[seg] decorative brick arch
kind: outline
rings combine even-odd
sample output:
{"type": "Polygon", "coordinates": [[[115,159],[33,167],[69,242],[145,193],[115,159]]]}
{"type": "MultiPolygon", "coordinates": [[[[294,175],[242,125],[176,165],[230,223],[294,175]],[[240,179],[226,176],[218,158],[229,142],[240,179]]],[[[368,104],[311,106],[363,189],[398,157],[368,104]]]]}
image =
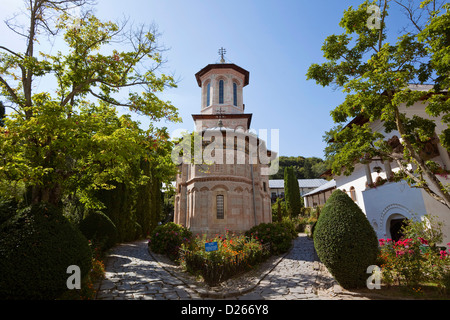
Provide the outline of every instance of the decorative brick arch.
{"type": "Polygon", "coordinates": [[[234,192],[238,193],[242,193],[244,191],[242,187],[238,186],[240,187],[236,187],[234,190],[234,192]]]}
{"type": "Polygon", "coordinates": [[[393,216],[397,215],[402,216],[407,219],[411,219],[415,216],[414,212],[405,206],[400,204],[395,203],[387,206],[382,212],[380,216],[379,220],[377,224],[378,226],[378,230],[375,230],[379,236],[383,236],[383,235],[387,234],[387,221],[393,216]]]}
{"type": "Polygon", "coordinates": [[[211,191],[215,191],[219,189],[222,189],[226,191],[229,191],[229,188],[225,185],[221,184],[217,184],[219,185],[215,185],[212,189],[211,187],[211,191]]]}

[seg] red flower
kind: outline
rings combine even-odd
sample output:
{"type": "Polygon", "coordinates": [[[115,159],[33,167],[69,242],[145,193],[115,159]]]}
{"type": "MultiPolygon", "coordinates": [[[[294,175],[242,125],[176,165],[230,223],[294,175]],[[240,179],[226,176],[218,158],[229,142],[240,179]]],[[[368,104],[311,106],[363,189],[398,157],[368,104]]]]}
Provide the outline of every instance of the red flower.
{"type": "Polygon", "coordinates": [[[422,244],[424,244],[428,245],[428,241],[425,239],[421,237],[418,237],[418,238],[422,244]]]}

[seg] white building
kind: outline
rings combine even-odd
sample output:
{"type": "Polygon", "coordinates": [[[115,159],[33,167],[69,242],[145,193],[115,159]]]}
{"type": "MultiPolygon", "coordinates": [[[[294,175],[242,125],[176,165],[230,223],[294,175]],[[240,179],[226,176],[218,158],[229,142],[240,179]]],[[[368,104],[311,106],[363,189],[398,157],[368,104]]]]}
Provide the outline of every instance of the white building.
{"type": "MultiPolygon", "coordinates": [[[[321,186],[328,181],[324,179],[298,179],[299,188],[300,192],[300,197],[307,193],[321,186]]],[[[274,179],[269,181],[269,187],[272,201],[279,197],[284,198],[285,193],[284,188],[284,179],[274,179]]]]}
{"type": "Polygon", "coordinates": [[[304,206],[307,207],[314,208],[312,207],[320,206],[324,205],[336,188],[336,180],[332,179],[319,187],[303,195],[304,202],[304,206]]]}
{"type": "MultiPolygon", "coordinates": [[[[390,173],[400,170],[395,163],[385,162],[380,159],[372,159],[368,164],[357,163],[353,172],[350,176],[334,176],[336,183],[336,188],[346,192],[356,202],[366,215],[377,234],[378,238],[390,238],[394,239],[399,236],[398,231],[404,219],[420,218],[427,214],[435,217],[444,224],[443,230],[444,236],[444,245],[450,241],[450,209],[434,199],[423,189],[410,187],[406,181],[394,182],[389,182],[390,173]]],[[[431,159],[436,162],[443,168],[450,168],[450,161],[449,152],[437,142],[429,145],[428,151],[431,159]]],[[[412,106],[400,108],[409,118],[414,114],[424,118],[432,119],[425,111],[425,104],[418,102],[412,106]]],[[[383,129],[382,121],[376,121],[370,124],[374,131],[382,132],[386,138],[396,140],[400,135],[396,131],[386,134],[383,129]]],[[[434,119],[436,123],[436,131],[438,135],[447,127],[438,119],[434,119]]],[[[436,175],[441,182],[445,185],[450,183],[450,178],[445,175],[436,175]]],[[[362,118],[355,118],[350,124],[360,125],[362,118]]],[[[428,90],[428,87],[416,87],[415,90],[428,90]]]]}

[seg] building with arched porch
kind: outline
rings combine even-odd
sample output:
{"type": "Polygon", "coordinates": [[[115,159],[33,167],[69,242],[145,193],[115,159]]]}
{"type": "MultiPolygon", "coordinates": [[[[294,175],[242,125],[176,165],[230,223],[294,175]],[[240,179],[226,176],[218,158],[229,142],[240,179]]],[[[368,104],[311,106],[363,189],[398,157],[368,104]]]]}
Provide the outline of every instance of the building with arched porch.
{"type": "MultiPolygon", "coordinates": [[[[443,224],[444,244],[450,242],[450,211],[447,207],[431,197],[424,189],[411,187],[407,182],[403,180],[396,182],[392,179],[393,173],[400,169],[395,163],[378,158],[364,159],[355,165],[354,170],[351,175],[333,176],[337,188],[345,192],[356,202],[366,215],[379,238],[391,238],[395,239],[401,236],[400,231],[402,223],[405,219],[422,219],[426,215],[430,215],[443,224]]],[[[449,154],[436,137],[435,141],[430,141],[424,150],[427,154],[429,160],[436,162],[441,168],[450,168],[450,158],[449,154]]],[[[446,127],[440,119],[431,117],[427,114],[423,103],[419,102],[407,107],[404,105],[399,107],[409,118],[414,115],[435,120],[436,126],[436,134],[439,135],[446,127]]],[[[384,132],[383,122],[379,120],[368,123],[373,131],[382,132],[393,148],[394,152],[402,152],[401,145],[398,132],[394,131],[388,133],[384,132]]],[[[357,117],[346,126],[355,125],[363,125],[369,121],[361,117],[357,117]]],[[[450,177],[445,174],[435,176],[445,185],[450,183],[450,177]]],[[[411,90],[428,90],[428,87],[412,86],[411,90]]],[[[434,191],[439,193],[439,189],[434,191]]]]}

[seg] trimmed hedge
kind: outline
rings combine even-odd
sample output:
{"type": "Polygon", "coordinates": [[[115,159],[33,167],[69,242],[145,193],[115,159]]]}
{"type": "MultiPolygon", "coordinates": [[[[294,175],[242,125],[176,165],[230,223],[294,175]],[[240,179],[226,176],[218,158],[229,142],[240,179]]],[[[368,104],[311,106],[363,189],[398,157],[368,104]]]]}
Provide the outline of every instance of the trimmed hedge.
{"type": "Polygon", "coordinates": [[[271,243],[271,250],[272,254],[278,254],[287,252],[290,248],[292,244],[292,240],[298,235],[295,229],[295,224],[286,220],[282,222],[266,223],[262,223],[258,225],[253,227],[249,230],[245,232],[245,236],[252,237],[259,240],[263,244],[271,243]]]}
{"type": "Polygon", "coordinates": [[[88,214],[81,222],[79,228],[80,230],[87,239],[90,240],[103,251],[107,250],[114,246],[118,241],[118,232],[116,227],[112,221],[101,211],[96,211],[88,214]]]}
{"type": "Polygon", "coordinates": [[[38,204],[25,208],[0,226],[0,271],[0,299],[21,299],[29,300],[56,299],[67,290],[66,280],[71,275],[67,273],[67,268],[72,265],[80,266],[82,279],[87,275],[92,265],[92,253],[87,240],[62,214],[62,210],[47,204],[38,204]]]}
{"type": "Polygon", "coordinates": [[[366,281],[369,276],[366,272],[369,265],[376,265],[378,253],[379,253],[377,236],[365,215],[355,202],[354,203],[348,195],[340,190],[336,190],[327,201],[315,226],[313,236],[315,248],[320,259],[328,269],[335,279],[343,288],[350,289],[364,287],[366,286],[366,281]]]}

